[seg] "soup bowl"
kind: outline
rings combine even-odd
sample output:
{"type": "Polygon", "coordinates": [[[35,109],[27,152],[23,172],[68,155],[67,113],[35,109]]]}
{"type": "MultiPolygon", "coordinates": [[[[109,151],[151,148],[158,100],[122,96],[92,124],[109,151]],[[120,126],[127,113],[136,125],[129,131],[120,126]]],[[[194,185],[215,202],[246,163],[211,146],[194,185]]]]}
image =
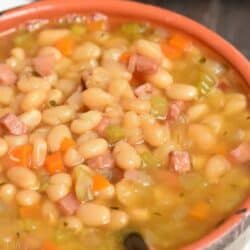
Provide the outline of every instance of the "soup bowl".
{"type": "MultiPolygon", "coordinates": [[[[145,20],[159,25],[176,29],[188,34],[196,39],[219,55],[232,66],[243,80],[243,86],[247,94],[250,95],[250,65],[248,60],[235,48],[229,43],[219,36],[205,27],[183,16],[168,10],[163,9],[152,6],[134,2],[126,1],[117,1],[113,0],[105,1],[94,0],[90,1],[73,0],[69,1],[45,0],[3,13],[0,17],[0,34],[5,34],[14,31],[19,24],[28,21],[38,19],[46,19],[57,18],[70,13],[84,14],[98,11],[106,14],[112,17],[120,17],[131,20],[145,20]]],[[[214,230],[199,240],[182,248],[186,250],[204,249],[223,249],[238,237],[250,224],[250,196],[242,205],[229,217],[214,230]]]]}

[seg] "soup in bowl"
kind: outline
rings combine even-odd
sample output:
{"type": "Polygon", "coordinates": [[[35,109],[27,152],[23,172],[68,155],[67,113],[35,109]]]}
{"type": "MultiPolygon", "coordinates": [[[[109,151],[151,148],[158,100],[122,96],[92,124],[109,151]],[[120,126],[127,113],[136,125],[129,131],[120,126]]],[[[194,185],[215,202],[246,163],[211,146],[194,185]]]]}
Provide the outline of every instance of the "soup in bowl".
{"type": "Polygon", "coordinates": [[[156,250],[179,249],[185,245],[199,239],[222,224],[227,217],[232,214],[249,195],[250,187],[249,177],[250,145],[250,113],[247,95],[244,90],[244,81],[228,62],[193,37],[179,30],[145,21],[111,17],[104,13],[93,12],[86,14],[70,14],[53,19],[44,19],[20,25],[16,30],[0,38],[0,122],[1,126],[0,149],[1,162],[0,183],[0,249],[55,250],[121,250],[156,250]]]}

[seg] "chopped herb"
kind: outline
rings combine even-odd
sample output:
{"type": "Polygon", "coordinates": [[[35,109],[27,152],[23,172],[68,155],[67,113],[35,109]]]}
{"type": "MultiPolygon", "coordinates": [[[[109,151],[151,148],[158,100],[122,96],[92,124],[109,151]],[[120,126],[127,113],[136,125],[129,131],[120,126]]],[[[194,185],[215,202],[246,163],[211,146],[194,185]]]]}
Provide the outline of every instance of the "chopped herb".
{"type": "Polygon", "coordinates": [[[21,234],[19,233],[21,232],[16,232],[16,237],[19,238],[21,234]]]}
{"type": "Polygon", "coordinates": [[[236,184],[230,184],[230,186],[234,189],[238,187],[236,184]]]}
{"type": "Polygon", "coordinates": [[[223,136],[226,136],[228,133],[228,131],[224,131],[223,134],[223,136]]]}
{"type": "Polygon", "coordinates": [[[205,57],[201,57],[199,60],[199,63],[205,63],[206,62],[206,58],[205,57]]]}
{"type": "Polygon", "coordinates": [[[69,223],[65,222],[62,224],[66,227],[69,225],[67,224],[69,223]]]}
{"type": "Polygon", "coordinates": [[[246,119],[249,120],[250,120],[250,116],[247,116],[246,119]]]}
{"type": "Polygon", "coordinates": [[[49,103],[49,105],[53,107],[57,105],[56,101],[54,100],[50,100],[49,103]]]}
{"type": "Polygon", "coordinates": [[[184,197],[185,194],[182,192],[183,193],[179,193],[179,197],[184,197]]]}
{"type": "Polygon", "coordinates": [[[240,214],[245,213],[247,212],[247,208],[243,208],[238,210],[234,213],[236,214],[240,214]]]}
{"type": "Polygon", "coordinates": [[[153,215],[160,216],[161,216],[163,215],[158,212],[154,212],[153,215]]]}
{"type": "Polygon", "coordinates": [[[115,206],[111,206],[110,209],[117,210],[121,209],[120,208],[115,206]]]}

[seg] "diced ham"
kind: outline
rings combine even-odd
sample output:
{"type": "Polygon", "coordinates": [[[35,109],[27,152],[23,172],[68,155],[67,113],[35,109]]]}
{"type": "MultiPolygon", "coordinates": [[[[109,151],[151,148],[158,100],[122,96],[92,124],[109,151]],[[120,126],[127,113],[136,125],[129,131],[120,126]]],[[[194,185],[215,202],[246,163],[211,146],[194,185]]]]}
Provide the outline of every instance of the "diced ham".
{"type": "Polygon", "coordinates": [[[112,155],[108,150],[107,152],[103,154],[90,159],[86,160],[86,164],[90,167],[94,169],[105,168],[110,168],[114,167],[114,160],[112,155]]]}
{"type": "Polygon", "coordinates": [[[176,101],[171,102],[168,109],[167,120],[174,121],[178,119],[181,114],[185,109],[186,108],[186,104],[185,102],[180,100],[176,100],[176,101]]]}
{"type": "Polygon", "coordinates": [[[49,75],[53,72],[53,68],[55,60],[54,56],[52,55],[39,55],[33,59],[33,63],[34,69],[39,75],[44,77],[49,75]]]}
{"type": "Polygon", "coordinates": [[[71,215],[73,215],[77,209],[79,207],[80,203],[77,199],[73,193],[69,193],[69,194],[65,196],[58,201],[58,205],[61,210],[63,213],[64,214],[68,216],[71,215]]]}
{"type": "Polygon", "coordinates": [[[4,64],[0,64],[0,84],[7,85],[13,85],[15,84],[17,80],[17,76],[16,74],[8,65],[4,64]]]}
{"type": "Polygon", "coordinates": [[[139,86],[134,90],[135,96],[139,98],[143,98],[149,94],[151,94],[153,90],[153,88],[151,84],[147,83],[144,84],[139,86]]]}
{"type": "Polygon", "coordinates": [[[124,176],[124,171],[117,167],[112,167],[114,168],[102,168],[96,169],[96,173],[97,172],[106,177],[111,183],[115,184],[121,180],[124,176]]]}
{"type": "Polygon", "coordinates": [[[156,72],[157,72],[159,65],[155,61],[151,59],[141,55],[133,54],[134,55],[130,56],[128,64],[128,71],[132,73],[137,72],[137,73],[152,74],[156,72]]]}
{"type": "Polygon", "coordinates": [[[244,142],[230,152],[229,157],[233,162],[241,164],[246,163],[250,161],[250,143],[248,142],[244,142]]]}
{"type": "Polygon", "coordinates": [[[107,126],[109,125],[110,121],[107,117],[106,117],[102,118],[102,119],[99,124],[95,127],[95,131],[97,132],[99,136],[104,136],[104,132],[107,126]]]}
{"type": "Polygon", "coordinates": [[[178,173],[185,173],[191,170],[191,165],[189,153],[186,151],[173,151],[169,153],[169,168],[174,171],[178,173]]]}
{"type": "Polygon", "coordinates": [[[27,133],[28,129],[26,125],[14,114],[9,113],[0,118],[0,124],[4,126],[8,131],[10,134],[15,135],[22,135],[27,133]]]}

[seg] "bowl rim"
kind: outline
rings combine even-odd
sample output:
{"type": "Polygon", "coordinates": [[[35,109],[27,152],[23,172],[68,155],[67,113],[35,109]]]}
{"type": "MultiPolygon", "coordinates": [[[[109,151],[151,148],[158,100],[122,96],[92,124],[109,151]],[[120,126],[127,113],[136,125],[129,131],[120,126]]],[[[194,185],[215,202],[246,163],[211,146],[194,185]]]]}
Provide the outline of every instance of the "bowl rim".
{"type": "MultiPolygon", "coordinates": [[[[20,8],[5,12],[0,17],[0,33],[6,30],[11,30],[19,24],[34,19],[55,18],[70,13],[74,13],[103,12],[111,16],[119,16],[150,21],[151,22],[161,24],[166,27],[170,26],[189,34],[199,40],[201,43],[210,48],[225,59],[240,75],[245,81],[249,89],[250,87],[250,64],[247,58],[242,55],[235,47],[218,35],[204,26],[184,16],[169,10],[142,3],[128,1],[110,0],[103,1],[97,0],[86,1],[78,0],[62,1],[64,0],[45,0],[36,2],[20,8]]],[[[223,247],[228,243],[232,242],[240,233],[250,225],[250,195],[243,204],[223,223],[215,229],[211,231],[200,239],[182,248],[184,250],[197,250],[214,249],[219,246],[223,247]]]]}

